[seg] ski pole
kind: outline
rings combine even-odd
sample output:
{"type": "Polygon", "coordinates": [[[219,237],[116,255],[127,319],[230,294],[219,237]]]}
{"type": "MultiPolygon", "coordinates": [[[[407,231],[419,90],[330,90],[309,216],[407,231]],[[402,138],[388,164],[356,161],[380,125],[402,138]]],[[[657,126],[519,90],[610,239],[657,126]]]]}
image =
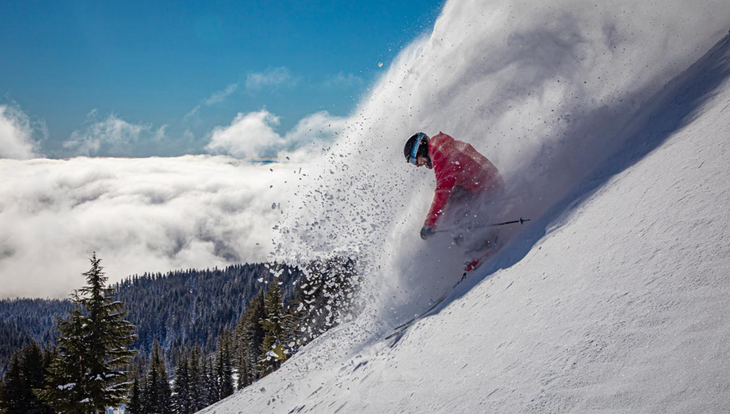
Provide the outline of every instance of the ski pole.
{"type": "MultiPolygon", "coordinates": [[[[474,229],[476,229],[488,227],[494,227],[506,225],[520,223],[518,224],[523,224],[526,222],[530,221],[530,219],[526,219],[520,218],[521,219],[509,221],[497,223],[492,223],[474,227],[474,229]]],[[[451,228],[449,229],[444,229],[435,231],[435,233],[448,232],[454,229],[451,228]]]]}
{"type": "Polygon", "coordinates": [[[483,227],[490,227],[506,225],[519,223],[522,224],[526,222],[530,221],[530,219],[526,219],[520,218],[519,220],[515,220],[498,223],[490,224],[483,227]]]}

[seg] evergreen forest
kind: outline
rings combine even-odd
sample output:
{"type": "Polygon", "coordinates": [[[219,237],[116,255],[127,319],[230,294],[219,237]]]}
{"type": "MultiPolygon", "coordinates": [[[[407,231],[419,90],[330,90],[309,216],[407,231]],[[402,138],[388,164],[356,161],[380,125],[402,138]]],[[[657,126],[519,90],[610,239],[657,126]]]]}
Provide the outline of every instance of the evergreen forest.
{"type": "Polygon", "coordinates": [[[223,269],[189,270],[131,276],[121,282],[108,286],[99,259],[93,256],[91,270],[84,274],[88,284],[74,292],[68,300],[16,299],[0,301],[0,413],[103,412],[104,408],[126,406],[126,413],[192,413],[226,397],[274,371],[310,341],[350,317],[356,311],[354,301],[358,285],[354,259],[338,257],[310,262],[298,267],[274,263],[233,265],[223,269]],[[83,369],[72,361],[94,360],[99,362],[83,369]],[[114,345],[105,351],[103,344],[114,345]]]}

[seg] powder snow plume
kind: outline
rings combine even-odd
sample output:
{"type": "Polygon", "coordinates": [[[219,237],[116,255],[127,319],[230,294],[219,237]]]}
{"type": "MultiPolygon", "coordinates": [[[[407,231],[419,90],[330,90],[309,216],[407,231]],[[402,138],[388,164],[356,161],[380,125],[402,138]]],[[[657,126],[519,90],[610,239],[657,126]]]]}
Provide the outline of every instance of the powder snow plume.
{"type": "Polygon", "coordinates": [[[635,116],[668,82],[690,66],[726,33],[730,19],[730,3],[722,0],[698,3],[677,0],[657,2],[607,1],[592,3],[568,0],[546,2],[486,1],[447,1],[431,32],[424,34],[403,50],[348,120],[346,128],[325,153],[313,156],[314,170],[304,177],[289,211],[293,211],[282,224],[275,257],[290,262],[337,252],[360,257],[365,311],[358,321],[361,332],[373,332],[415,313],[459,278],[463,256],[445,238],[421,241],[418,232],[430,204],[434,186],[433,172],[414,168],[403,161],[402,148],[407,137],[420,130],[432,136],[441,131],[472,144],[501,170],[514,201],[512,218],[531,217],[533,222],[580,185],[629,137],[640,137],[635,116]]]}

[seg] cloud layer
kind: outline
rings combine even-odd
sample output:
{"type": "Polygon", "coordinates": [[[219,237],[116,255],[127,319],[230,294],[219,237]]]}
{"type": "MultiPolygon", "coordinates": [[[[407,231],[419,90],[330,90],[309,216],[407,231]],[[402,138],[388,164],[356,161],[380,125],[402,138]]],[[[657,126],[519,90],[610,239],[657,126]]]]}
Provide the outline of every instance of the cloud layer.
{"type": "Polygon", "coordinates": [[[80,131],[74,131],[68,140],[63,143],[63,147],[77,155],[94,156],[94,155],[129,156],[133,155],[135,145],[139,142],[141,137],[159,140],[164,136],[165,126],[153,131],[152,127],[148,125],[133,124],[111,114],[105,121],[95,122],[80,131]]]}
{"type": "Polygon", "coordinates": [[[17,108],[12,106],[0,105],[0,158],[19,159],[29,159],[39,156],[37,152],[38,143],[33,139],[33,130],[29,117],[17,108]]]}
{"type": "MultiPolygon", "coordinates": [[[[291,156],[299,150],[306,152],[306,145],[314,144],[332,139],[344,130],[347,121],[343,118],[332,116],[326,111],[313,114],[299,121],[295,127],[284,135],[280,135],[276,130],[280,122],[280,118],[263,108],[260,112],[239,113],[228,126],[215,128],[210,135],[210,141],[205,149],[216,154],[226,154],[237,158],[250,159],[277,157],[282,150],[291,156]]],[[[301,158],[305,156],[296,154],[301,158]]]]}
{"type": "Polygon", "coordinates": [[[64,296],[84,282],[80,275],[88,266],[86,259],[94,250],[102,258],[112,281],[134,273],[189,268],[204,268],[248,261],[264,261],[271,250],[272,228],[288,207],[287,198],[299,183],[299,165],[247,165],[228,157],[186,156],[178,158],[123,159],[119,158],[76,158],[68,160],[37,159],[28,161],[0,160],[0,260],[0,296],[64,296]]]}

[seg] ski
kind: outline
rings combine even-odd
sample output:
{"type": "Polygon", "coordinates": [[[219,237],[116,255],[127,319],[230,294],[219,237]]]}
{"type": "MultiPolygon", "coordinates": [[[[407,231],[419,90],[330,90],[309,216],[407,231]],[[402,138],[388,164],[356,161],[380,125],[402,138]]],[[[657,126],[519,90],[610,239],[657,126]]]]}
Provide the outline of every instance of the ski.
{"type": "MultiPolygon", "coordinates": [[[[426,309],[405,322],[393,328],[393,332],[384,338],[387,340],[392,338],[396,338],[391,347],[394,347],[408,328],[417,322],[426,317],[450,296],[451,296],[461,282],[465,280],[469,273],[469,271],[465,271],[460,280],[455,283],[446,293],[436,300],[426,309]]],[[[478,266],[473,269],[476,269],[480,266],[478,266]]]]}
{"type": "Polygon", "coordinates": [[[434,301],[428,308],[412,317],[412,318],[393,328],[393,332],[384,338],[387,340],[395,338],[390,347],[394,347],[399,341],[407,329],[414,324],[427,316],[449,297],[450,297],[462,281],[466,279],[468,275],[480,268],[486,261],[497,253],[500,249],[501,245],[496,245],[489,249],[478,258],[466,264],[462,277],[443,295],[434,301]]]}
{"type": "Polygon", "coordinates": [[[394,347],[408,328],[417,322],[425,317],[439,305],[450,295],[451,291],[450,291],[438,299],[427,309],[420,313],[416,315],[412,318],[398,326],[394,328],[392,333],[385,337],[386,341],[392,338],[396,338],[394,342],[390,346],[394,347]]]}
{"type": "Polygon", "coordinates": [[[451,292],[451,290],[436,300],[426,309],[405,322],[393,328],[393,332],[384,339],[389,339],[394,337],[400,334],[413,324],[424,317],[433,310],[447,298],[451,292]]]}

